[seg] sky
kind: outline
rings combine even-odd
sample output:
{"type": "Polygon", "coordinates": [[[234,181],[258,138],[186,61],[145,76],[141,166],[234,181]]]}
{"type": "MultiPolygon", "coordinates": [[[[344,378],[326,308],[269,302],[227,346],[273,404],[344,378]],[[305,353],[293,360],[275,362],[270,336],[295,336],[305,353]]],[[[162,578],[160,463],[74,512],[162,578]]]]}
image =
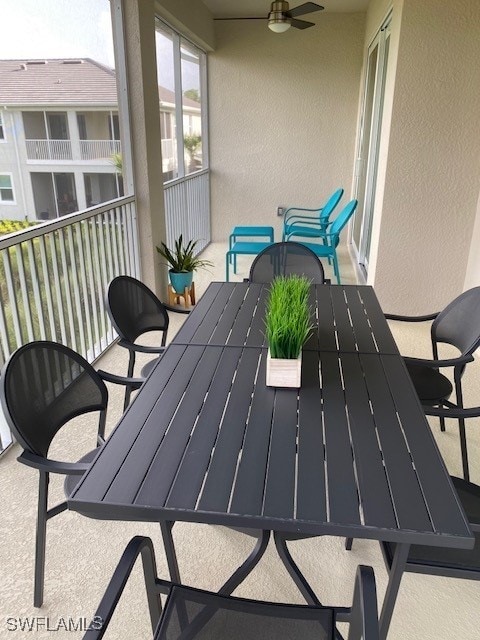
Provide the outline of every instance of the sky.
{"type": "Polygon", "coordinates": [[[70,58],[89,57],[110,67],[114,67],[113,43],[109,0],[0,0],[0,59],[70,58]]]}
{"type": "MultiPolygon", "coordinates": [[[[109,0],[0,0],[0,59],[72,58],[89,57],[114,69],[113,42],[109,0]]],[[[166,38],[157,35],[157,52],[159,63],[165,63],[159,72],[159,83],[169,89],[173,89],[174,79],[171,57],[171,45],[166,38]]],[[[183,89],[199,88],[198,67],[183,61],[183,89]]]]}

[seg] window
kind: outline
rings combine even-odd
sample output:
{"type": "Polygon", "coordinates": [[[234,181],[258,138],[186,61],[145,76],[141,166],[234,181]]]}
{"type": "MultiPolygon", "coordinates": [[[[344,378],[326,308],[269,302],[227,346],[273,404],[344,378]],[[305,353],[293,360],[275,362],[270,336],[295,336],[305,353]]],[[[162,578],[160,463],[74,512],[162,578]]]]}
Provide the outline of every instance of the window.
{"type": "Polygon", "coordinates": [[[117,114],[112,114],[112,112],[109,116],[108,124],[109,128],[109,140],[120,140],[120,135],[119,118],[117,114]]]}
{"type": "Polygon", "coordinates": [[[0,174],[0,201],[3,203],[15,203],[13,188],[13,183],[11,174],[0,174]]]}
{"type": "Polygon", "coordinates": [[[162,144],[163,178],[166,181],[184,176],[207,167],[205,148],[206,130],[206,89],[206,54],[159,20],[156,22],[157,81],[159,86],[160,112],[160,121],[162,144]]]}
{"type": "Polygon", "coordinates": [[[3,116],[1,112],[0,113],[0,141],[4,141],[5,139],[5,132],[4,127],[3,116]]]}
{"type": "Polygon", "coordinates": [[[185,166],[185,173],[188,174],[203,168],[202,149],[202,138],[201,71],[201,66],[205,54],[189,43],[182,39],[181,44],[182,111],[183,121],[183,131],[185,166]]]}
{"type": "Polygon", "coordinates": [[[82,114],[78,113],[77,116],[77,123],[79,135],[80,140],[87,140],[88,138],[87,133],[86,118],[85,114],[82,114]]]}
{"type": "Polygon", "coordinates": [[[66,113],[46,113],[47,117],[49,138],[53,140],[68,140],[69,138],[68,126],[67,121],[67,117],[66,113]]]}
{"type": "Polygon", "coordinates": [[[31,174],[32,188],[34,196],[36,219],[51,219],[77,211],[78,207],[74,175],[73,173],[63,173],[33,172],[31,174]]]}

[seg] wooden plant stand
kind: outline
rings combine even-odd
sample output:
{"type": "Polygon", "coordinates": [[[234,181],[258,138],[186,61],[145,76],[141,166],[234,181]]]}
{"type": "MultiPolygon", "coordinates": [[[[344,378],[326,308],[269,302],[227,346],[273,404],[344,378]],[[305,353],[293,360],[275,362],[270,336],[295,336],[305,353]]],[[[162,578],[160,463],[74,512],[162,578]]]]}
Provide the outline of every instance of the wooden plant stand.
{"type": "Polygon", "coordinates": [[[168,285],[168,302],[170,306],[183,306],[187,309],[196,304],[195,295],[195,287],[193,281],[190,287],[186,287],[183,293],[177,293],[173,288],[171,284],[168,285]]]}

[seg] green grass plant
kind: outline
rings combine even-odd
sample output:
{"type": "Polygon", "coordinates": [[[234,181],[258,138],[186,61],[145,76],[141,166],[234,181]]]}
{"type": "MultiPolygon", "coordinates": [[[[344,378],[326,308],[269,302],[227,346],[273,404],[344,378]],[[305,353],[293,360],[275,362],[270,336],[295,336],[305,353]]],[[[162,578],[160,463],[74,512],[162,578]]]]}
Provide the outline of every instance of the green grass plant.
{"type": "Polygon", "coordinates": [[[272,358],[295,359],[299,356],[303,345],[310,335],[312,328],[310,308],[308,302],[310,287],[310,282],[305,276],[292,275],[275,277],[270,289],[265,320],[266,326],[266,334],[272,358]]]}
{"type": "Polygon", "coordinates": [[[12,233],[20,231],[36,224],[35,222],[31,222],[24,220],[15,220],[5,219],[0,221],[0,236],[6,235],[12,233]]]}

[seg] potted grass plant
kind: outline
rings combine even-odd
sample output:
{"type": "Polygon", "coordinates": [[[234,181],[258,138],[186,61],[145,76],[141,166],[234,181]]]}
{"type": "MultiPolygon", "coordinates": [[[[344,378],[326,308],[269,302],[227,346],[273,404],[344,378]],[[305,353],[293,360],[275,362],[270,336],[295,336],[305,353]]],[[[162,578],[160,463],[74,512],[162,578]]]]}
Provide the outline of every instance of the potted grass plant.
{"type": "Polygon", "coordinates": [[[211,262],[198,258],[195,254],[195,250],[198,240],[191,240],[185,244],[181,234],[176,241],[173,249],[171,249],[163,242],[156,248],[158,252],[164,259],[169,269],[169,276],[171,284],[176,293],[181,294],[192,284],[193,278],[193,272],[201,268],[212,266],[211,262]]]}
{"type": "Polygon", "coordinates": [[[308,338],[312,330],[311,315],[308,301],[310,286],[309,280],[305,276],[292,275],[277,277],[272,283],[268,298],[265,322],[266,326],[266,335],[269,347],[267,361],[266,382],[267,386],[284,387],[300,387],[301,377],[301,357],[302,347],[308,338]]]}

